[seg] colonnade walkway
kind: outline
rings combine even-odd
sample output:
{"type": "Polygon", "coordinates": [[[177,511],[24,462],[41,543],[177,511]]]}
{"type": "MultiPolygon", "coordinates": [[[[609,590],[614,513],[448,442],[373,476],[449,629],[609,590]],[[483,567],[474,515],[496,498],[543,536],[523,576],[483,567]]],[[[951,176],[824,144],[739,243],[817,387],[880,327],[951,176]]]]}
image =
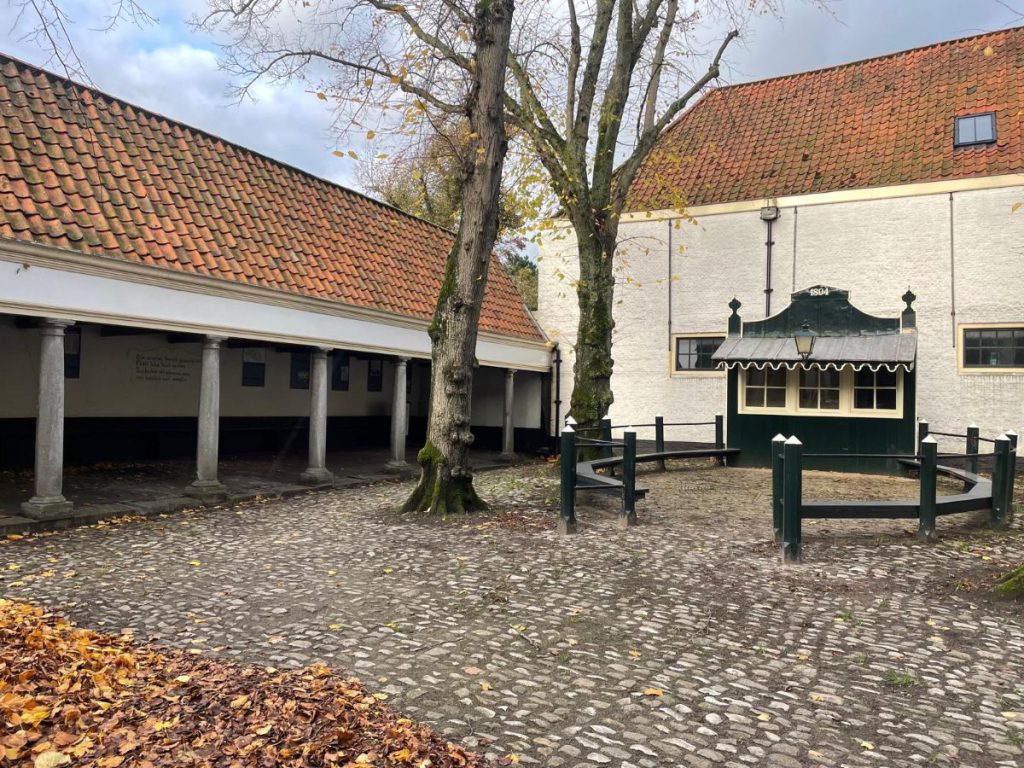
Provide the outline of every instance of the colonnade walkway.
{"type": "MultiPolygon", "coordinates": [[[[66,495],[75,501],[74,515],[60,526],[94,522],[113,517],[170,512],[203,505],[195,498],[184,495],[183,491],[195,476],[195,459],[129,463],[116,463],[64,468],[64,486],[66,495]]],[[[326,488],[344,488],[415,477],[418,468],[411,463],[400,470],[388,465],[392,455],[388,448],[330,452],[326,453],[326,467],[334,475],[328,483],[312,487],[297,480],[307,461],[303,454],[253,454],[240,457],[222,457],[219,463],[220,480],[226,489],[228,503],[259,497],[291,496],[326,488]]],[[[0,470],[0,536],[41,528],[39,524],[23,516],[21,504],[33,487],[33,471],[27,470],[0,470]]],[[[509,464],[498,452],[476,451],[472,453],[473,468],[479,472],[509,464]]],[[[410,460],[414,461],[415,449],[410,447],[410,460]]]]}

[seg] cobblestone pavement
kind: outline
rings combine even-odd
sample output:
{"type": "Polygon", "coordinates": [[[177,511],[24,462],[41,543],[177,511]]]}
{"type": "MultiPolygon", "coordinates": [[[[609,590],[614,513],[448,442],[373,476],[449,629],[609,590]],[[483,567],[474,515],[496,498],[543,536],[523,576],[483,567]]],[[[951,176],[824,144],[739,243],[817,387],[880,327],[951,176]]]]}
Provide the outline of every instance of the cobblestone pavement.
{"type": "MultiPolygon", "coordinates": [[[[480,475],[483,495],[497,500],[494,512],[443,523],[404,518],[391,511],[411,486],[390,484],[6,541],[0,548],[0,594],[39,602],[65,612],[81,623],[247,661],[284,667],[319,660],[356,672],[370,688],[386,692],[397,706],[469,746],[499,757],[515,752],[521,763],[554,766],[769,766],[1024,765],[1024,624],[1020,604],[992,603],[983,594],[995,575],[1024,560],[1021,531],[992,535],[979,519],[941,518],[939,544],[918,544],[905,522],[805,522],[805,565],[785,568],[769,541],[768,476],[764,471],[714,468],[702,464],[642,477],[652,493],[640,508],[641,526],[621,531],[610,506],[584,506],[578,536],[558,537],[553,530],[556,487],[553,469],[534,465],[480,475]]],[[[913,497],[917,484],[897,479],[806,473],[807,497],[913,497]]]]}

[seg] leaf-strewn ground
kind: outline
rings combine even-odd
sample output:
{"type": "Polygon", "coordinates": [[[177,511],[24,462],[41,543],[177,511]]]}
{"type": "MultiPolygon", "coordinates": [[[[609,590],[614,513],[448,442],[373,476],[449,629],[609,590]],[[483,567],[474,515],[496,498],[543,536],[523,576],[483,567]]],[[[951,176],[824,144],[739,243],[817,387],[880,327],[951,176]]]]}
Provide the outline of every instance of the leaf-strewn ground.
{"type": "Polygon", "coordinates": [[[394,714],[383,701],[387,696],[369,693],[357,680],[340,677],[323,664],[285,672],[269,667],[240,666],[179,651],[137,644],[127,635],[113,636],[80,629],[29,604],[0,600],[0,763],[48,768],[67,765],[113,768],[124,766],[414,766],[418,768],[485,767],[484,761],[439,737],[430,728],[394,714]]]}

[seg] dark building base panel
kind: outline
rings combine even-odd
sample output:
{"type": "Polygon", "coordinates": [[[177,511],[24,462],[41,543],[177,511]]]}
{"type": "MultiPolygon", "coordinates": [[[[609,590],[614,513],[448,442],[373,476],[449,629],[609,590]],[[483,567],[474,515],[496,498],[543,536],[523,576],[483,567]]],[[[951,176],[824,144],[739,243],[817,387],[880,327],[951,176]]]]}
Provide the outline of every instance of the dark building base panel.
{"type": "MultiPolygon", "coordinates": [[[[65,464],[70,466],[122,461],[148,461],[189,458],[196,454],[196,418],[163,418],[72,418],[65,421],[65,464]]],[[[221,419],[220,450],[224,457],[252,454],[285,454],[304,455],[308,449],[308,419],[297,417],[226,417],[221,419]]],[[[390,417],[383,415],[332,417],[328,418],[328,451],[389,447],[390,417]]],[[[0,419],[0,469],[30,469],[34,463],[35,419],[0,419]]],[[[515,436],[516,451],[527,455],[534,454],[549,442],[540,429],[517,429],[515,436]]],[[[474,427],[476,449],[498,451],[501,447],[501,428],[474,427]]],[[[425,439],[426,420],[413,418],[409,425],[410,462],[415,461],[415,452],[425,439]]]]}

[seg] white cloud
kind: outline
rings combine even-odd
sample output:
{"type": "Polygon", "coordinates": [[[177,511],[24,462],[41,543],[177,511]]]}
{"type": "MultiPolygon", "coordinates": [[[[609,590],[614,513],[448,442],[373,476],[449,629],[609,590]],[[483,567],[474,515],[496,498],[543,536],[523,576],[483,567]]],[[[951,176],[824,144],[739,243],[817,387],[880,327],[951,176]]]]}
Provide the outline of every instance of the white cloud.
{"type": "MultiPolygon", "coordinates": [[[[331,155],[339,140],[331,132],[332,116],[326,106],[299,83],[279,85],[261,84],[251,92],[254,97],[240,102],[230,93],[231,78],[218,67],[216,48],[185,25],[192,13],[206,6],[199,0],[191,0],[187,3],[149,3],[145,5],[160,23],[143,29],[125,23],[108,32],[91,32],[104,23],[111,4],[102,0],[87,0],[69,5],[77,51],[94,85],[111,95],[201,129],[317,175],[353,187],[356,170],[352,161],[331,155]]],[[[15,32],[3,44],[4,51],[33,63],[43,64],[50,54],[15,32]]],[[[13,19],[3,17],[11,12],[10,5],[0,11],[0,32],[10,28],[13,19]]]]}

